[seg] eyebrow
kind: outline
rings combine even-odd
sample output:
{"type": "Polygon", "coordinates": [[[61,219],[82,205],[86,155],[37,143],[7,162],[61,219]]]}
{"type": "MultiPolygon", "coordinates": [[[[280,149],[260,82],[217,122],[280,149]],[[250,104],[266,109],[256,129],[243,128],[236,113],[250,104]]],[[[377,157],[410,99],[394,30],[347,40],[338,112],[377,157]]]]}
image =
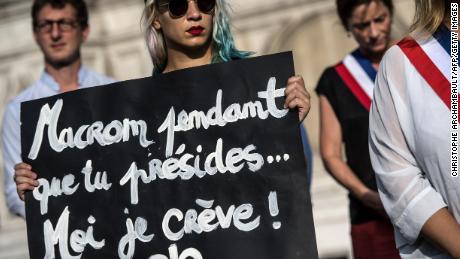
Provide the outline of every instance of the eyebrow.
{"type": "Polygon", "coordinates": [[[389,16],[388,15],[387,13],[384,13],[380,14],[368,20],[355,22],[351,21],[352,26],[353,25],[364,24],[369,23],[369,22],[374,20],[377,19],[385,17],[389,16]]]}
{"type": "Polygon", "coordinates": [[[66,21],[76,21],[76,19],[72,18],[61,18],[59,19],[46,19],[38,20],[38,22],[51,22],[66,21]]]}

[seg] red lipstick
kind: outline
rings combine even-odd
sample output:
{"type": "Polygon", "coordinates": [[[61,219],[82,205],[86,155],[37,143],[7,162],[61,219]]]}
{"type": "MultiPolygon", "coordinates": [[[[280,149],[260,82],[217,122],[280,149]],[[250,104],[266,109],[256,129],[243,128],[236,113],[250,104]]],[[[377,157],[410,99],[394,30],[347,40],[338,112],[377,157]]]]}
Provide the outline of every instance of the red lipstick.
{"type": "Polygon", "coordinates": [[[194,36],[198,36],[201,35],[204,30],[204,28],[200,26],[194,26],[187,30],[188,33],[194,36]]]}

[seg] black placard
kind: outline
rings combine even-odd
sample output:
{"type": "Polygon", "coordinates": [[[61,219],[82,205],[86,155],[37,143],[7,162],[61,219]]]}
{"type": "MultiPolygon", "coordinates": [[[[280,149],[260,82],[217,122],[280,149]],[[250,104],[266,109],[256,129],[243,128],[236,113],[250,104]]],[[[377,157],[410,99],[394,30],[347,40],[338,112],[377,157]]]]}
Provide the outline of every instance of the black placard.
{"type": "Polygon", "coordinates": [[[80,258],[223,259],[272,259],[317,258],[317,250],[298,122],[297,111],[283,111],[284,87],[288,78],[294,74],[292,52],[191,68],[153,77],[128,81],[66,93],[51,97],[23,103],[21,107],[23,161],[32,165],[34,171],[39,174],[41,186],[26,195],[26,206],[28,241],[31,258],[80,258]]]}

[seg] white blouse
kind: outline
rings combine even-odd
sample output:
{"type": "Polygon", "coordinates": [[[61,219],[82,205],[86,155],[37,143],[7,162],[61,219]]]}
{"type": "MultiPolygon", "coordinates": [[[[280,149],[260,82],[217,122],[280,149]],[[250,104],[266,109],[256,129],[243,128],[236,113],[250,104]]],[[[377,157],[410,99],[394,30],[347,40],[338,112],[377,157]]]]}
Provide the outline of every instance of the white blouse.
{"type": "MultiPolygon", "coordinates": [[[[382,60],[376,81],[376,85],[370,115],[370,131],[369,142],[371,161],[376,174],[379,192],[384,206],[395,228],[396,244],[400,251],[402,258],[451,258],[446,254],[435,248],[420,236],[421,229],[425,222],[436,212],[446,206],[458,222],[460,222],[460,179],[452,177],[450,173],[450,110],[421,76],[398,46],[393,46],[387,52],[382,60]]],[[[446,52],[448,58],[445,62],[450,62],[450,58],[446,52]]]]}

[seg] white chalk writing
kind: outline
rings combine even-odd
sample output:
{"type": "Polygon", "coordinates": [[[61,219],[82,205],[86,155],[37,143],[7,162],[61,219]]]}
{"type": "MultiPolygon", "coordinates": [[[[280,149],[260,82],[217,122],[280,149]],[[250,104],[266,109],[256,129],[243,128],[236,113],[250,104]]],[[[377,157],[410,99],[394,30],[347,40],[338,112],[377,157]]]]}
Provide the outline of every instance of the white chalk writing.
{"type": "Polygon", "coordinates": [[[101,172],[96,172],[96,173],[93,184],[91,181],[92,167],[92,161],[88,159],[85,166],[82,170],[82,172],[85,176],[85,189],[89,192],[94,192],[95,190],[99,190],[103,189],[107,191],[108,190],[109,190],[112,184],[107,182],[107,172],[103,172],[101,177],[101,172]]]}
{"type": "MultiPolygon", "coordinates": [[[[198,214],[197,210],[193,209],[188,209],[184,215],[182,211],[176,208],[169,209],[165,215],[162,222],[162,228],[165,235],[170,241],[178,241],[186,234],[190,234],[193,232],[200,235],[203,232],[210,232],[216,229],[220,226],[223,229],[229,228],[232,222],[237,229],[241,231],[248,232],[253,230],[259,226],[260,222],[260,216],[258,216],[254,219],[248,222],[244,223],[243,220],[249,220],[253,215],[253,206],[250,204],[243,204],[235,208],[235,205],[231,205],[225,214],[220,206],[216,206],[215,209],[211,209],[207,208],[198,214]],[[172,230],[169,223],[173,218],[183,226],[183,227],[178,230],[172,230]]],[[[198,206],[203,202],[197,202],[198,206]]],[[[212,200],[208,202],[212,204],[212,200]]]]}
{"type": "Polygon", "coordinates": [[[172,244],[168,249],[169,255],[169,257],[165,255],[159,254],[153,255],[148,258],[151,259],[198,259],[202,259],[203,258],[201,254],[197,249],[193,248],[189,248],[185,249],[182,253],[179,254],[178,249],[176,244],[172,244]]]}
{"type": "Polygon", "coordinates": [[[215,151],[208,154],[204,162],[204,171],[200,167],[200,155],[194,156],[188,153],[184,154],[179,158],[171,157],[162,162],[160,159],[152,159],[149,163],[149,168],[148,173],[142,169],[138,169],[137,165],[134,161],[126,173],[120,181],[120,185],[123,186],[129,181],[131,190],[131,204],[138,204],[138,185],[139,177],[145,185],[159,178],[160,179],[174,180],[178,177],[183,180],[188,180],[195,176],[201,178],[207,175],[214,175],[218,172],[222,174],[229,172],[234,174],[240,172],[246,165],[249,170],[253,172],[257,171],[264,165],[264,160],[262,156],[255,152],[256,147],[253,145],[249,145],[244,148],[231,148],[224,157],[223,150],[223,141],[219,138],[217,141],[215,151]],[[193,160],[193,166],[188,163],[193,160]]]}
{"type": "Polygon", "coordinates": [[[276,85],[276,78],[272,77],[268,82],[266,91],[262,91],[258,93],[258,97],[262,99],[266,99],[267,110],[264,110],[261,101],[249,102],[242,105],[236,103],[229,105],[224,111],[222,108],[222,90],[219,89],[216,96],[216,105],[208,110],[206,113],[203,111],[193,111],[189,113],[183,110],[176,116],[174,107],[171,107],[164,121],[158,129],[158,134],[167,131],[167,140],[165,152],[165,157],[170,157],[173,153],[175,132],[182,131],[187,131],[193,129],[198,129],[202,126],[205,130],[212,126],[218,126],[222,127],[229,123],[233,123],[239,120],[257,117],[262,120],[267,119],[269,114],[276,118],[282,118],[288,113],[287,109],[280,110],[276,106],[275,98],[284,96],[284,88],[280,89],[275,89],[276,85]]]}
{"type": "Polygon", "coordinates": [[[40,201],[40,210],[42,215],[46,214],[48,210],[48,201],[50,196],[58,197],[63,194],[66,195],[71,195],[79,188],[79,183],[72,187],[75,180],[75,175],[69,174],[63,177],[62,181],[56,177],[52,177],[51,184],[46,179],[42,178],[38,179],[39,186],[33,190],[33,196],[36,200],[40,201]]]}
{"type": "Polygon", "coordinates": [[[147,229],[147,222],[143,217],[137,217],[134,226],[132,221],[129,217],[126,222],[127,233],[120,239],[118,247],[118,255],[120,259],[130,259],[133,257],[135,250],[135,241],[138,240],[145,243],[150,242],[153,238],[155,234],[148,235],[144,235],[147,229]]]}
{"type": "MultiPolygon", "coordinates": [[[[72,232],[70,239],[70,245],[72,249],[78,255],[71,255],[68,245],[69,217],[70,213],[67,206],[62,213],[59,218],[54,230],[52,224],[49,219],[44,222],[44,234],[45,248],[46,252],[44,258],[47,259],[51,259],[55,258],[55,251],[54,246],[58,243],[60,258],[79,259],[85,248],[88,244],[95,249],[101,249],[105,244],[105,240],[97,241],[94,239],[93,232],[93,227],[89,226],[86,232],[78,229],[72,232]]],[[[95,223],[94,217],[90,216],[87,221],[91,224],[95,223]]]]}
{"type": "Polygon", "coordinates": [[[110,145],[116,143],[129,141],[130,135],[135,136],[139,136],[139,142],[142,147],[146,147],[153,143],[153,141],[149,141],[146,136],[147,130],[147,125],[145,121],[141,120],[136,121],[127,119],[122,121],[114,120],[104,127],[102,121],[97,121],[89,125],[83,125],[78,128],[75,134],[71,127],[64,128],[58,135],[57,128],[59,118],[63,105],[63,99],[58,99],[51,109],[48,104],[44,105],[41,109],[31,149],[28,155],[29,159],[36,159],[40,150],[44,135],[45,127],[48,126],[47,134],[49,143],[52,149],[57,152],[60,152],[67,148],[74,148],[83,149],[89,145],[91,145],[96,141],[99,145],[104,146],[110,145]],[[81,138],[86,131],[86,139],[81,138]]]}

